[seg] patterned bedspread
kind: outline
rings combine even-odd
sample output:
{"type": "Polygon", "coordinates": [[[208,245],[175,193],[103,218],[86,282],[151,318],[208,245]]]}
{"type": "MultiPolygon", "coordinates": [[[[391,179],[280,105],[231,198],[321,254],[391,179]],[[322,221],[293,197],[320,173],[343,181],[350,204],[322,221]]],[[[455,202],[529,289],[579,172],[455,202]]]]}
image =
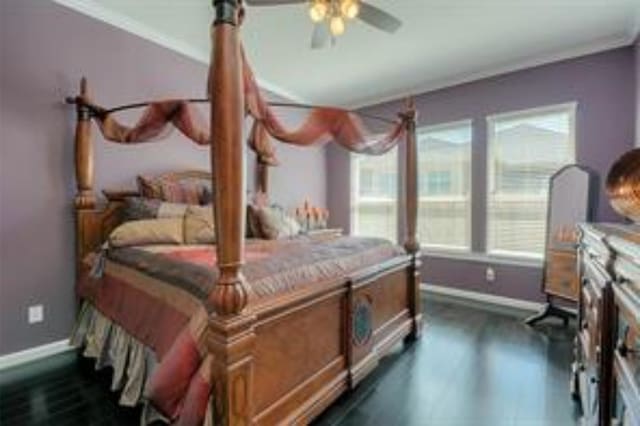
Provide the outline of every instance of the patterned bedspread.
{"type": "MultiPolygon", "coordinates": [[[[160,363],[146,383],[145,397],[166,416],[184,425],[198,425],[203,423],[211,391],[209,363],[204,338],[208,315],[215,314],[206,299],[217,279],[215,246],[148,246],[113,249],[108,252],[103,275],[99,278],[90,276],[89,271],[97,255],[89,255],[77,289],[79,294],[105,316],[155,352],[160,363]]],[[[401,249],[384,240],[370,238],[342,237],[327,241],[300,238],[292,240],[268,241],[247,241],[243,272],[247,280],[250,307],[264,303],[281,294],[307,290],[337,279],[346,279],[353,273],[403,253],[401,249]]]]}

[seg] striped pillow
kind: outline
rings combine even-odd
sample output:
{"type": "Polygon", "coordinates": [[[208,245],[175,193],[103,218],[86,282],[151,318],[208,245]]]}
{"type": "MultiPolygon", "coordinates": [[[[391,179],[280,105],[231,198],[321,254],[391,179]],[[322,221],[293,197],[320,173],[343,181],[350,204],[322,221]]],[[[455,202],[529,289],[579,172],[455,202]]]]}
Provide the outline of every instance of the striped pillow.
{"type": "Polygon", "coordinates": [[[161,218],[183,218],[189,205],[182,203],[171,203],[162,201],[158,199],[154,199],[139,197],[128,197],[125,199],[124,210],[125,221],[139,220],[161,218]]]}

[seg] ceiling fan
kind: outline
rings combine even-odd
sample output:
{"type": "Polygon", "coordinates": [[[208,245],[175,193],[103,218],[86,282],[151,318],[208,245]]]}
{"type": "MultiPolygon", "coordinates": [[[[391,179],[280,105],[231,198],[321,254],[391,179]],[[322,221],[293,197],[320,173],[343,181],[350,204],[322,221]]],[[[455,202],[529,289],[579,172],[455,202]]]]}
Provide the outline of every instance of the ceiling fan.
{"type": "Polygon", "coordinates": [[[312,49],[318,49],[324,47],[331,38],[332,42],[345,31],[345,22],[356,18],[380,30],[390,33],[396,32],[402,24],[400,20],[383,10],[363,0],[245,0],[245,3],[251,6],[273,6],[308,3],[309,7],[309,15],[314,24],[311,42],[312,49]]]}

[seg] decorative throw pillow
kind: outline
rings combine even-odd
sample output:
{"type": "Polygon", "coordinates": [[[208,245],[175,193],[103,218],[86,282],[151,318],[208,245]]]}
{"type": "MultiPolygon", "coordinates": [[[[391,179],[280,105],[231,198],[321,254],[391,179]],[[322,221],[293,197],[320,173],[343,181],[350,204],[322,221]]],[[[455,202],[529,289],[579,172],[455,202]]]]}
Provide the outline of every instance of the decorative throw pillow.
{"type": "Polygon", "coordinates": [[[137,220],[161,218],[181,218],[185,215],[188,205],[180,203],[174,203],[164,202],[158,199],[154,199],[139,197],[126,197],[125,202],[124,213],[126,221],[137,220]]]}
{"type": "Polygon", "coordinates": [[[186,244],[215,244],[216,239],[215,228],[213,217],[213,210],[211,206],[189,206],[184,217],[184,239],[186,244]]]}
{"type": "Polygon", "coordinates": [[[124,203],[124,211],[125,221],[130,221],[148,219],[157,218],[158,209],[162,201],[158,199],[145,198],[141,197],[126,197],[124,203]]]}
{"type": "Polygon", "coordinates": [[[163,244],[180,244],[184,241],[183,218],[164,218],[162,219],[155,219],[137,220],[124,223],[113,230],[109,237],[109,245],[112,247],[122,247],[138,245],[163,244]]]}
{"type": "Polygon", "coordinates": [[[138,188],[141,195],[146,198],[158,199],[169,202],[191,204],[209,204],[212,200],[212,196],[211,183],[210,179],[195,177],[189,177],[185,178],[178,175],[170,174],[159,176],[155,176],[139,175],[137,178],[138,188]]]}
{"type": "Polygon", "coordinates": [[[203,205],[208,205],[213,204],[214,198],[214,196],[213,191],[211,187],[211,183],[209,182],[208,184],[203,186],[202,191],[200,198],[200,204],[203,205]]]}
{"type": "Polygon", "coordinates": [[[178,203],[194,204],[196,205],[200,204],[201,197],[203,189],[201,186],[187,181],[179,181],[167,180],[161,182],[161,186],[162,200],[169,202],[178,203]]]}
{"type": "Polygon", "coordinates": [[[266,238],[262,233],[260,226],[260,220],[258,216],[258,213],[260,209],[269,207],[269,199],[267,193],[260,191],[248,195],[249,202],[247,206],[246,237],[249,238],[258,238],[262,239],[266,238]]]}
{"type": "Polygon", "coordinates": [[[142,197],[152,199],[162,199],[162,191],[159,179],[144,175],[138,175],[137,180],[138,190],[142,197]]]}
{"type": "Polygon", "coordinates": [[[258,210],[257,215],[259,222],[260,233],[263,238],[270,239],[278,239],[289,238],[300,233],[300,226],[295,219],[287,215],[283,209],[276,207],[266,207],[258,210]]]}
{"type": "Polygon", "coordinates": [[[247,207],[246,235],[249,238],[264,238],[261,233],[260,226],[260,220],[258,216],[259,208],[254,205],[248,204],[247,207]]]}

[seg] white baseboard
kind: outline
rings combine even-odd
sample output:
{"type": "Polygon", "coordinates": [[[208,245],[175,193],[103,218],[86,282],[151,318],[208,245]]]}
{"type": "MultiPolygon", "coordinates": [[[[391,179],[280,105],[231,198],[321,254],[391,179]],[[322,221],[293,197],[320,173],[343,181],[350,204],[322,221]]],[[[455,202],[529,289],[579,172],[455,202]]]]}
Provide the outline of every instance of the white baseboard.
{"type": "Polygon", "coordinates": [[[63,340],[54,342],[47,344],[16,352],[0,356],[0,371],[34,361],[75,349],[69,344],[68,338],[63,340]]]}
{"type": "Polygon", "coordinates": [[[421,285],[421,290],[431,293],[476,301],[476,302],[487,303],[519,310],[532,312],[536,312],[542,309],[544,304],[540,303],[511,298],[489,294],[447,287],[423,283],[421,285]]]}

